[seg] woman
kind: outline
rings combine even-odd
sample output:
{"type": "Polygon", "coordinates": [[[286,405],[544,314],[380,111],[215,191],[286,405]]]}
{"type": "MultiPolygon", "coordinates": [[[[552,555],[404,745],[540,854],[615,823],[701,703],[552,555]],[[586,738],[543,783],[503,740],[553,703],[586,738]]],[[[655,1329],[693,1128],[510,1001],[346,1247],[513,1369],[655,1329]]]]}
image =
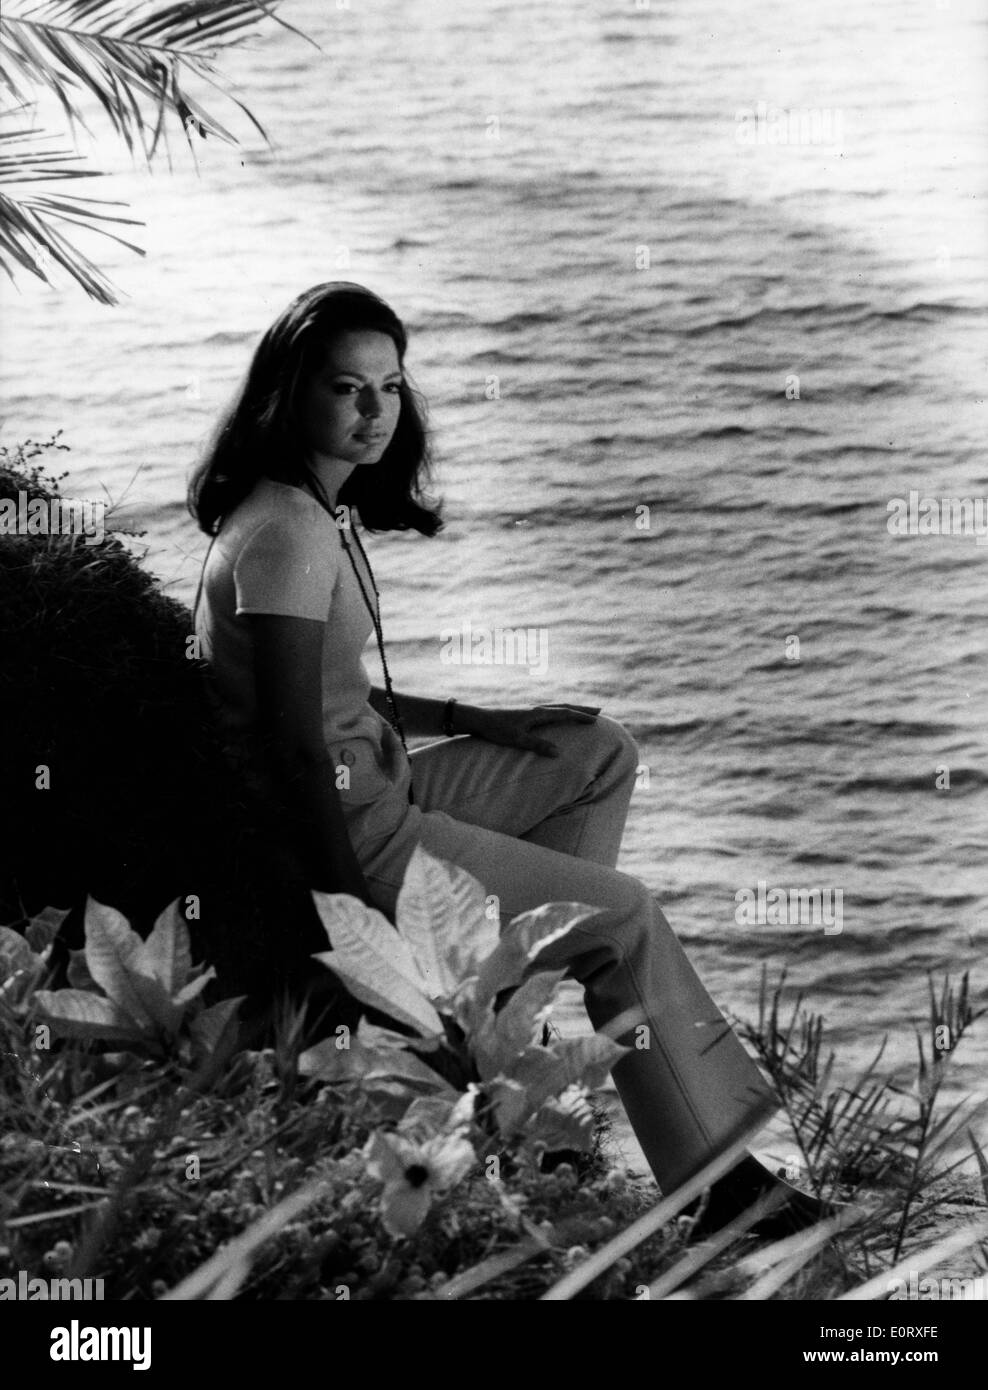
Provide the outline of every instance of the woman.
{"type": "MultiPolygon", "coordinates": [[[[768,1087],[707,994],[645,886],[615,868],[637,765],[636,747],[621,725],[584,706],[556,705],[525,709],[484,709],[452,701],[394,694],[381,634],[374,582],[355,522],[374,530],[414,529],[431,537],[442,523],[421,491],[429,469],[422,411],[405,372],[406,333],[392,309],[357,284],[330,283],[301,294],[269,329],[190,489],[190,509],[213,541],[204,566],[196,622],[231,733],[288,807],[312,887],[354,894],[392,917],[406,866],[416,844],[466,869],[499,899],[502,921],[549,901],[580,901],[603,909],[542,954],[547,966],[567,969],[584,984],[588,1014],[597,1029],[613,1023],[631,1049],[613,1070],[618,1090],[655,1177],[665,1192],[688,1178],[774,1105],[768,1087]],[[371,686],[360,654],[374,631],[384,668],[384,689],[371,686]],[[407,754],[404,733],[442,740],[407,754]]],[[[781,1183],[750,1156],[711,1190],[706,1221],[717,1225],[768,1188],[784,1187],[787,1203],[772,1228],[792,1229],[820,1215],[819,1204],[781,1183]]]]}

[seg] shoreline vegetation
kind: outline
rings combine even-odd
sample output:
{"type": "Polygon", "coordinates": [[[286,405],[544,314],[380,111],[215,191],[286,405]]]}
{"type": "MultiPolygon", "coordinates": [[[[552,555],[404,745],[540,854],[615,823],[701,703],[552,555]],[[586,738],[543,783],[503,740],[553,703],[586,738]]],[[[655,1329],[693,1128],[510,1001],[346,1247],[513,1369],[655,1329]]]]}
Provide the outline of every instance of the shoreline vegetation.
{"type": "MultiPolygon", "coordinates": [[[[0,872],[0,1097],[6,1120],[0,1143],[0,1293],[26,1279],[103,1279],[108,1299],[787,1299],[983,1297],[988,1266],[988,1162],[975,1132],[984,1108],[945,1105],[940,1093],[952,1055],[976,1020],[966,980],[932,982],[913,1086],[882,1080],[880,1057],[849,1085],[836,1082],[822,1019],[764,976],[759,1014],[740,1031],[773,1082],[792,1136],[791,1181],[843,1204],[841,1217],[770,1246],[755,1239],[742,1222],[701,1243],[683,1210],[701,1188],[662,1195],[616,1163],[595,1091],[621,1049],[601,1035],[561,1040],[546,1020],[560,977],[536,966],[541,935],[568,929],[555,907],[516,928],[522,948],[505,949],[454,869],[426,856],[414,862],[396,928],[351,898],[309,893],[273,810],[233,775],[225,757],[188,611],[164,594],[114,526],[110,511],[103,536],[0,535],[0,714],[7,744],[0,793],[10,813],[0,872]],[[428,984],[414,962],[429,959],[428,984]]],[[[60,479],[44,470],[66,448],[58,439],[0,450],[0,498],[60,498],[60,479]]]]}
{"type": "Polygon", "coordinates": [[[102,177],[89,153],[79,150],[78,132],[96,119],[120,146],[151,169],[156,159],[172,160],[171,138],[179,129],[194,161],[196,144],[208,138],[236,147],[239,138],[212,113],[214,98],[266,140],[265,130],[248,106],[229,90],[217,68],[217,58],[251,34],[279,28],[312,43],[276,12],[281,0],[189,0],[177,5],[157,0],[122,7],[106,0],[83,4],[5,5],[0,21],[0,82],[15,100],[0,122],[0,265],[11,279],[30,275],[49,285],[63,277],[105,307],[118,304],[118,290],[78,241],[78,231],[111,239],[143,257],[145,251],[130,240],[141,221],[121,213],[119,203],[78,194],[78,180],[102,177]],[[38,123],[38,100],[54,97],[62,117],[53,131],[38,123]],[[37,191],[37,184],[55,185],[53,192],[37,191]]]}

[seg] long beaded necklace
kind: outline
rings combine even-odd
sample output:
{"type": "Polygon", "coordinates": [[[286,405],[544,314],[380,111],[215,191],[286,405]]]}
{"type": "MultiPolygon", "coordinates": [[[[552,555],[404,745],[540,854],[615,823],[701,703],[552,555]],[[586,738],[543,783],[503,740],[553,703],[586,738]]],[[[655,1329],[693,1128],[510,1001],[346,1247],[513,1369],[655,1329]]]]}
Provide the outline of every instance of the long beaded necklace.
{"type": "MultiPolygon", "coordinates": [[[[337,518],[327,499],[321,481],[310,468],[308,474],[310,485],[317,501],[332,518],[339,533],[343,548],[348,557],[373,625],[384,677],[386,699],[389,712],[389,722],[398,736],[407,758],[408,750],[402,721],[394,692],[386,656],[380,614],[380,598],[373,571],[357,530],[353,528],[353,536],[367,571],[374,597],[372,604],[343,527],[339,526],[337,518]]],[[[409,783],[408,799],[414,805],[413,790],[409,783]]]]}

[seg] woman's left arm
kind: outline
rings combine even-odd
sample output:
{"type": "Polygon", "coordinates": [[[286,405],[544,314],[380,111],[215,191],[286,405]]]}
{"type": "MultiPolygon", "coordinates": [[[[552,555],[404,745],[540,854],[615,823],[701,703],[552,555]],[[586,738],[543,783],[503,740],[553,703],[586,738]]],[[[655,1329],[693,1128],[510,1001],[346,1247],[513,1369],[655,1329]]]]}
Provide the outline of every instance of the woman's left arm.
{"type": "MultiPolygon", "coordinates": [[[[439,737],[443,736],[444,701],[395,692],[395,697],[400,709],[406,734],[412,737],[439,737]]],[[[370,690],[369,703],[387,721],[390,716],[386,694],[382,688],[374,686],[370,690]]]]}
{"type": "MultiPolygon", "coordinates": [[[[456,701],[452,706],[450,727],[453,735],[469,734],[495,743],[532,750],[547,756],[556,756],[558,749],[549,740],[541,737],[538,731],[545,725],[566,722],[593,723],[600,708],[562,703],[525,708],[485,709],[456,701]]],[[[440,737],[446,732],[443,726],[447,701],[395,692],[407,734],[412,737],[440,737]]],[[[372,687],[368,701],[386,720],[389,716],[386,693],[378,687],[372,687]]]]}

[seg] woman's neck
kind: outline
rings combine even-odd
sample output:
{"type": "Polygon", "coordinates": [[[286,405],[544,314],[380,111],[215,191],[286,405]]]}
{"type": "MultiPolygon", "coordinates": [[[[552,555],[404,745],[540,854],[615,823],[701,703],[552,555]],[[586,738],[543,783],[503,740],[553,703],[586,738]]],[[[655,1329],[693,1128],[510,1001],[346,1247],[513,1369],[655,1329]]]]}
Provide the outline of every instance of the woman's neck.
{"type": "Polygon", "coordinates": [[[316,477],[331,508],[335,509],[339,490],[357,465],[328,455],[310,455],[308,461],[309,470],[316,477]]]}

